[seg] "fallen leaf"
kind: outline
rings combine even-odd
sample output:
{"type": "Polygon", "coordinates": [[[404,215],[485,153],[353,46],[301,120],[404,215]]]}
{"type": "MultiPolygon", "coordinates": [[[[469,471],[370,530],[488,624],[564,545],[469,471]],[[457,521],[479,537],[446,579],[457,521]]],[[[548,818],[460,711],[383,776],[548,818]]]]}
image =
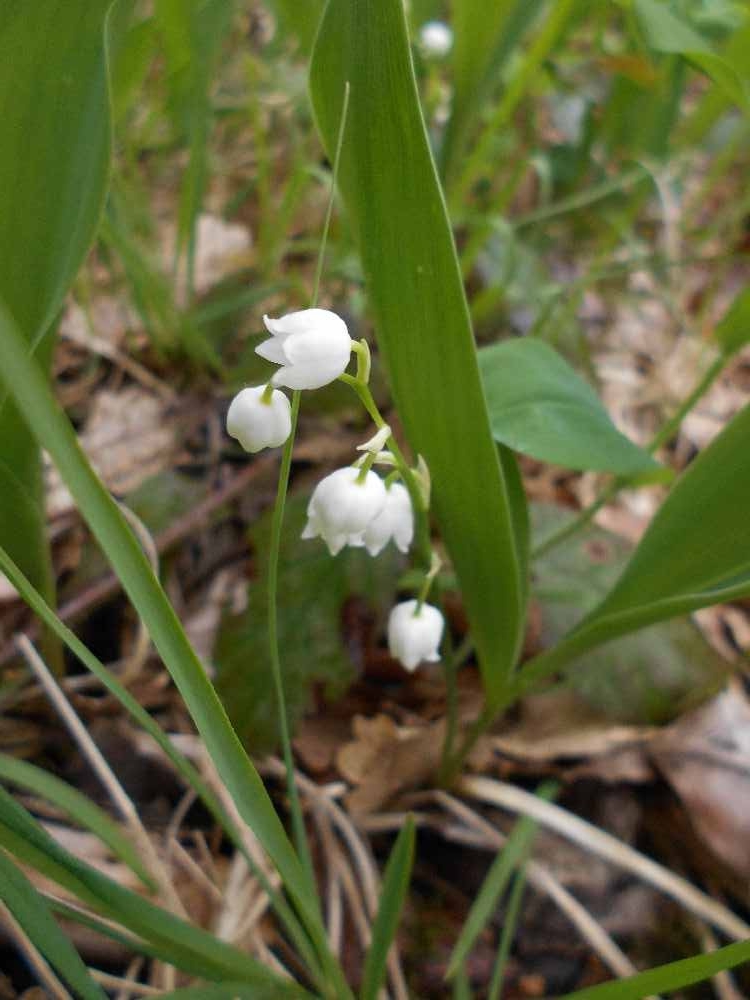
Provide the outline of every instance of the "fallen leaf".
{"type": "Polygon", "coordinates": [[[744,877],[750,876],[750,706],[739,683],[733,683],[708,703],[667,728],[650,745],[650,756],[682,801],[698,834],[718,857],[744,877]]]}

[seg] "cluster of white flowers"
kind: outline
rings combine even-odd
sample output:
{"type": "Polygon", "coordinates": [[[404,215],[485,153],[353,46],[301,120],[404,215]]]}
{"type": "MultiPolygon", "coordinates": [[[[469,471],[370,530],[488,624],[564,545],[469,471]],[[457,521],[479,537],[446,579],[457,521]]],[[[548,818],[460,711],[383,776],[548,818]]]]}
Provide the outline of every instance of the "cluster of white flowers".
{"type": "MultiPolygon", "coordinates": [[[[255,349],[260,356],[280,366],[267,385],[245,388],[231,401],[227,416],[227,431],[248,453],[282,445],[291,434],[291,409],[289,400],[278,385],[296,390],[321,388],[341,376],[347,368],[354,345],[343,320],[333,312],[315,308],[295,312],[274,320],[264,315],[264,323],[271,336],[255,349]]],[[[408,551],[414,536],[414,513],[408,489],[390,476],[384,481],[370,466],[384,454],[380,451],[391,431],[383,426],[372,440],[359,448],[368,454],[358,464],[339,469],[325,477],[314,490],[307,509],[307,523],[301,536],[306,539],[321,537],[334,557],[344,546],[363,547],[375,557],[392,541],[404,553],[408,551]]],[[[436,662],[445,623],[439,609],[414,599],[397,605],[389,616],[388,637],[390,652],[410,671],[423,661],[436,662]]]]}

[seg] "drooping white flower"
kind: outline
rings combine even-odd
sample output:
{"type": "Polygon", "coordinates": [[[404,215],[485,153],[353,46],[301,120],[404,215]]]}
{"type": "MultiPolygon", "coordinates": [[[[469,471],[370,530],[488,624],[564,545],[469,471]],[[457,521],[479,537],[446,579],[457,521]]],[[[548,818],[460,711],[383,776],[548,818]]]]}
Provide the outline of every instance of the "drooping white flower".
{"type": "Polygon", "coordinates": [[[233,399],[228,410],[226,424],[228,434],[239,442],[246,451],[253,453],[267,447],[278,447],[286,441],[291,431],[291,422],[290,403],[286,395],[277,389],[273,389],[268,399],[264,398],[266,386],[244,388],[233,399]]]}
{"type": "Polygon", "coordinates": [[[421,27],[419,34],[419,43],[424,55],[429,57],[440,58],[446,56],[453,46],[453,33],[451,28],[443,22],[434,20],[426,23],[421,27]]]}
{"type": "Polygon", "coordinates": [[[413,671],[421,661],[436,662],[440,660],[439,647],[444,628],[444,620],[440,611],[432,605],[423,604],[416,614],[418,602],[413,599],[397,604],[391,611],[388,623],[388,644],[391,655],[400,661],[407,670],[413,671]]]}
{"type": "Polygon", "coordinates": [[[351,466],[337,470],[326,477],[316,486],[307,508],[308,520],[302,534],[303,539],[322,537],[332,555],[336,555],[345,545],[362,546],[364,532],[386,503],[386,490],[382,479],[371,470],[367,471],[363,481],[359,482],[361,470],[351,466]]]}
{"type": "Polygon", "coordinates": [[[328,310],[313,308],[288,314],[278,319],[263,317],[266,328],[272,336],[256,347],[256,353],[267,360],[281,366],[274,374],[271,381],[276,386],[285,386],[292,389],[317,389],[333,381],[344,372],[349,362],[352,348],[352,342],[345,323],[339,316],[328,310]]]}
{"type": "Polygon", "coordinates": [[[386,490],[386,501],[382,510],[370,523],[363,535],[364,544],[371,556],[377,556],[392,538],[400,552],[407,553],[412,541],[414,532],[414,515],[410,496],[404,485],[394,482],[386,490]]]}

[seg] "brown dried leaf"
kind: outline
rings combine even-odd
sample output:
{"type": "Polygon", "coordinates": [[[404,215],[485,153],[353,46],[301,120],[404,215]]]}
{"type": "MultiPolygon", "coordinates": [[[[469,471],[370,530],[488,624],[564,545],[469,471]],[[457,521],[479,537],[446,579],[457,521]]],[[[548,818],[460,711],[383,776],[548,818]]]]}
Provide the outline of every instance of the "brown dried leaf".
{"type": "Polygon", "coordinates": [[[436,770],[440,757],[444,732],[444,722],[411,728],[398,728],[390,717],[381,714],[371,719],[356,715],[353,721],[354,740],[341,747],[336,756],[336,762],[341,775],[355,787],[347,796],[347,805],[352,815],[365,815],[382,807],[399,792],[417,787],[426,781],[436,770]]]}
{"type": "Polygon", "coordinates": [[[710,702],[671,725],[650,743],[650,756],[686,806],[695,829],[716,855],[744,877],[750,876],[750,705],[739,683],[735,682],[710,702]]]}

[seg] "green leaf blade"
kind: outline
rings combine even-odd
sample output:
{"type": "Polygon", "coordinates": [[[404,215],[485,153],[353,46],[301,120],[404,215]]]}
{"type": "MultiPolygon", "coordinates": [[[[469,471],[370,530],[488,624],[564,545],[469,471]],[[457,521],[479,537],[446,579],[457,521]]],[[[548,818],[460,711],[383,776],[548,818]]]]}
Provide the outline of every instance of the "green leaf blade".
{"type": "Polygon", "coordinates": [[[617,430],[593,390],[555,350],[543,341],[527,338],[503,341],[480,350],[478,356],[494,437],[499,443],[537,459],[575,469],[609,472],[625,476],[637,475],[659,468],[658,463],[617,430]]]}
{"type": "Polygon", "coordinates": [[[344,200],[358,239],[381,349],[390,375],[393,396],[412,448],[424,456],[432,472],[434,509],[461,584],[478,652],[488,700],[497,702],[518,655],[525,611],[520,552],[514,534],[510,498],[490,430],[476,359],[476,353],[452,237],[418,101],[401,0],[385,0],[376,4],[359,0],[330,0],[318,36],[311,68],[311,95],[321,134],[329,151],[334,148],[345,85],[350,82],[350,102],[339,177],[344,200]]]}
{"type": "Polygon", "coordinates": [[[56,971],[77,993],[84,1000],[106,1000],[106,993],[91,977],[82,960],[58,926],[45,902],[27,878],[13,863],[4,850],[0,849],[0,897],[34,945],[56,971]]]}
{"type": "Polygon", "coordinates": [[[378,912],[373,925],[371,944],[366,957],[359,1000],[376,1000],[385,977],[388,952],[395,935],[408,888],[414,856],[415,830],[413,818],[408,816],[393,847],[385,870],[378,912]]]}

